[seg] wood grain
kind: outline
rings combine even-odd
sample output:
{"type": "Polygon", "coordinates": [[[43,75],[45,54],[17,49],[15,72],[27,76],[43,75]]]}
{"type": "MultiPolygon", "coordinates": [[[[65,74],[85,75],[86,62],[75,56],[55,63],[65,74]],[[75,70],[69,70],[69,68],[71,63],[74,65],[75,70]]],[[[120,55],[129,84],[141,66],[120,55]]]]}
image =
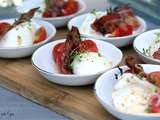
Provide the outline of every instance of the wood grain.
{"type": "MultiPolygon", "coordinates": [[[[93,89],[93,85],[81,87],[70,87],[60,86],[55,84],[48,81],[44,78],[32,67],[30,57],[26,58],[20,59],[0,59],[0,85],[13,91],[22,96],[26,97],[26,98],[46,107],[50,109],[66,116],[73,119],[78,120],[116,120],[115,118],[103,109],[103,108],[98,102],[95,97],[93,89]]],[[[66,28],[61,28],[58,32],[54,40],[64,38],[67,32],[66,28]]],[[[130,54],[136,55],[133,51],[132,47],[130,46],[126,48],[121,48],[124,53],[124,57],[125,57],[130,54]]],[[[139,57],[136,57],[138,62],[142,62],[137,58],[139,57]]],[[[125,63],[124,62],[123,60],[121,64],[125,63]]]]}

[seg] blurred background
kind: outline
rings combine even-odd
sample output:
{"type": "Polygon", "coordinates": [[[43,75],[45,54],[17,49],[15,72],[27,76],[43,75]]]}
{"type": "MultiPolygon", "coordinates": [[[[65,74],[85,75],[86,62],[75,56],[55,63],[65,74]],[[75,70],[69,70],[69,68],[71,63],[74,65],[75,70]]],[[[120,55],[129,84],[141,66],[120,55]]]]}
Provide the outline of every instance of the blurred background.
{"type": "MultiPolygon", "coordinates": [[[[85,1],[87,5],[87,10],[85,11],[90,11],[94,9],[100,9],[104,10],[108,8],[106,7],[113,6],[114,6],[122,4],[130,4],[134,9],[137,15],[144,17],[144,19],[148,20],[148,21],[153,23],[157,25],[159,25],[160,21],[160,11],[159,7],[160,3],[160,0],[83,0],[85,1]]],[[[11,3],[12,0],[0,0],[0,19],[7,18],[12,18],[19,15],[17,12],[17,7],[16,7],[13,5],[11,3]],[[5,1],[9,1],[8,3],[10,4],[9,7],[6,8],[2,7],[2,5],[4,2],[5,1]]],[[[30,7],[35,6],[32,4],[32,0],[13,0],[13,2],[21,8],[24,8],[29,5],[30,7]],[[23,1],[23,2],[21,5],[20,3],[23,1]]],[[[4,4],[3,6],[5,6],[4,4]]]]}

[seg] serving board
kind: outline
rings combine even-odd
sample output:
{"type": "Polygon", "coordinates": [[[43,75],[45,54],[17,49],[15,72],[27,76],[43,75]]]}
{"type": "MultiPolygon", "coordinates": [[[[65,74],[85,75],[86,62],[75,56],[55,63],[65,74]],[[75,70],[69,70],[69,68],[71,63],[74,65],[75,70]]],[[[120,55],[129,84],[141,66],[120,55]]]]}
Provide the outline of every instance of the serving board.
{"type": "MultiPolygon", "coordinates": [[[[44,78],[35,70],[31,64],[31,60],[30,57],[26,57],[28,58],[18,59],[0,59],[0,86],[7,88],[12,91],[24,97],[41,105],[61,114],[72,119],[79,120],[116,120],[116,118],[115,118],[106,111],[104,109],[99,103],[96,99],[94,93],[94,85],[87,86],[81,87],[69,87],[57,85],[48,81],[44,78]]],[[[124,57],[125,57],[132,54],[136,58],[139,63],[141,62],[138,58],[133,50],[132,46],[120,49],[123,51],[124,57]]],[[[58,32],[54,40],[63,38],[66,36],[67,30],[68,29],[62,28],[57,30],[59,31],[58,32]]],[[[121,65],[124,63],[124,59],[121,64],[121,65]]]]}

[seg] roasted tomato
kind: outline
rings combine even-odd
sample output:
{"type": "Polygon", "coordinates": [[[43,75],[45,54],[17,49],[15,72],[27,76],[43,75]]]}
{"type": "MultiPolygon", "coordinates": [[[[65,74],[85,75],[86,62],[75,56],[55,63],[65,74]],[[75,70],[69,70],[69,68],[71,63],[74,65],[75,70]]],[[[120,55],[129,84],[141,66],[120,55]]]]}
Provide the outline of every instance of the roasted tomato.
{"type": "Polygon", "coordinates": [[[114,8],[116,9],[110,10],[108,11],[107,14],[101,17],[96,19],[92,24],[91,26],[96,32],[100,32],[102,35],[111,34],[112,34],[111,37],[119,37],[131,35],[133,32],[133,30],[137,29],[140,25],[139,21],[138,20],[134,14],[133,10],[127,5],[123,5],[121,6],[114,8]]]}
{"type": "Polygon", "coordinates": [[[80,43],[78,48],[75,50],[78,52],[86,52],[84,51],[91,52],[98,52],[98,47],[97,49],[96,43],[91,40],[86,40],[80,43]]]}
{"type": "Polygon", "coordinates": [[[43,17],[48,18],[48,17],[52,17],[52,11],[46,11],[43,13],[43,17]]]}
{"type": "Polygon", "coordinates": [[[53,49],[52,54],[54,57],[54,59],[59,71],[64,74],[68,74],[71,72],[69,71],[65,68],[65,67],[63,63],[64,57],[65,43],[60,43],[56,45],[53,49]]]}
{"type": "Polygon", "coordinates": [[[71,15],[72,14],[78,11],[79,7],[78,2],[74,0],[69,0],[64,6],[62,12],[63,10],[62,14],[63,12],[63,16],[71,15]]]}
{"type": "Polygon", "coordinates": [[[149,111],[152,113],[160,113],[160,93],[156,95],[152,95],[150,98],[149,103],[149,111]]]}
{"type": "Polygon", "coordinates": [[[0,35],[4,33],[5,32],[7,31],[5,30],[9,30],[7,29],[11,27],[11,25],[9,23],[5,22],[1,23],[0,24],[0,35]]]}
{"type": "Polygon", "coordinates": [[[125,23],[120,24],[119,27],[111,34],[115,37],[119,37],[131,35],[133,32],[132,26],[129,25],[125,23]]]}
{"type": "Polygon", "coordinates": [[[47,35],[46,31],[44,27],[40,27],[38,31],[36,33],[34,43],[38,43],[44,41],[46,39],[47,35]]]}
{"type": "Polygon", "coordinates": [[[65,43],[60,43],[56,45],[53,50],[53,53],[52,53],[56,62],[57,64],[59,60],[59,58],[57,61],[58,56],[63,56],[64,52],[64,47],[65,43]]]}
{"type": "Polygon", "coordinates": [[[135,30],[136,29],[140,26],[140,24],[138,20],[135,16],[128,16],[125,18],[125,22],[129,25],[135,30]]]}

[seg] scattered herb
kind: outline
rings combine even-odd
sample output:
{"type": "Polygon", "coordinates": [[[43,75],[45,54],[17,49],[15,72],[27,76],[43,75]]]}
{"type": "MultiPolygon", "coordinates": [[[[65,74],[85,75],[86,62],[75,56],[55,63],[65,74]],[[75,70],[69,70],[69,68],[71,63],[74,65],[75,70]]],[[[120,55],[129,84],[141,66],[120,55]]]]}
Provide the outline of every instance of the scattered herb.
{"type": "Polygon", "coordinates": [[[112,13],[113,12],[113,8],[112,7],[108,7],[110,8],[107,8],[107,13],[112,13]]]}
{"type": "Polygon", "coordinates": [[[144,110],[148,113],[150,113],[150,108],[148,107],[144,110]]]}
{"type": "Polygon", "coordinates": [[[17,41],[18,45],[21,45],[22,43],[22,37],[18,35],[17,37],[17,41]]]}
{"type": "Polygon", "coordinates": [[[142,50],[143,54],[149,56],[151,47],[150,47],[147,49],[143,48],[142,50]]]}
{"type": "Polygon", "coordinates": [[[70,55],[70,60],[73,61],[73,59],[80,53],[76,52],[72,52],[70,55]]]}
{"type": "Polygon", "coordinates": [[[17,35],[18,39],[22,39],[22,38],[19,34],[18,37],[17,35]]]}
{"type": "Polygon", "coordinates": [[[95,9],[94,8],[91,12],[91,14],[95,15],[96,17],[97,15],[97,10],[95,9]]]}

